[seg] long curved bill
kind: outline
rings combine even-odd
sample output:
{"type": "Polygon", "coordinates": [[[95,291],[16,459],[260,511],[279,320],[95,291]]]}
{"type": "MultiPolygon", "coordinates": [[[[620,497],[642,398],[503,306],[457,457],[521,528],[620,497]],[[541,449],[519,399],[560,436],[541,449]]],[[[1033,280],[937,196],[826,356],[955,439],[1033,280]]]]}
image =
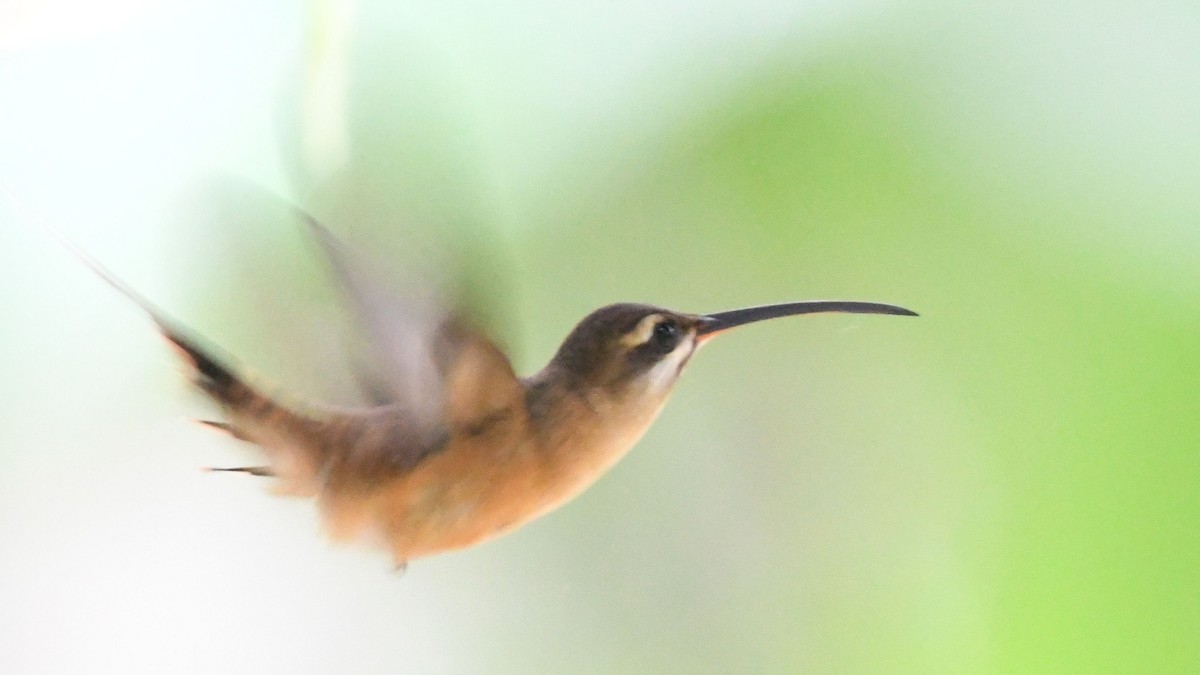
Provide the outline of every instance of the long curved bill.
{"type": "Polygon", "coordinates": [[[919,316],[916,312],[894,305],[870,302],[846,301],[803,301],[746,308],[717,313],[703,316],[697,328],[697,342],[703,343],[720,333],[739,326],[764,320],[811,313],[850,313],[919,316]]]}

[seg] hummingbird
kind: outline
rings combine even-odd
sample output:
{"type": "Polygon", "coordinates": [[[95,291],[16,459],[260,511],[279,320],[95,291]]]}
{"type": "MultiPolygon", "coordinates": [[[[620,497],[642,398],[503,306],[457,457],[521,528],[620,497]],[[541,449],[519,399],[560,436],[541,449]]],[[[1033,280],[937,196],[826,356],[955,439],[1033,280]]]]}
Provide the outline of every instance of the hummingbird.
{"type": "Polygon", "coordinates": [[[358,408],[288,401],[155,306],[74,245],[64,241],[84,263],[143,310],[184,363],[191,380],[224,413],[222,420],[199,420],[202,424],[257,447],[260,464],[214,469],[271,478],[275,494],[314,499],[330,537],[337,541],[368,541],[384,548],[400,570],[414,559],[473,546],[509,532],[563,505],[589,487],[637,443],[662,409],[685,366],[700,347],[734,328],[774,318],[825,312],[916,316],[915,312],[896,305],[854,301],[800,301],[697,315],[646,304],[614,303],[591,312],[575,325],[544,368],[526,377],[517,376],[507,356],[469,318],[429,298],[390,293],[328,229],[301,211],[347,300],[366,330],[383,364],[361,378],[375,400],[358,408]]]}

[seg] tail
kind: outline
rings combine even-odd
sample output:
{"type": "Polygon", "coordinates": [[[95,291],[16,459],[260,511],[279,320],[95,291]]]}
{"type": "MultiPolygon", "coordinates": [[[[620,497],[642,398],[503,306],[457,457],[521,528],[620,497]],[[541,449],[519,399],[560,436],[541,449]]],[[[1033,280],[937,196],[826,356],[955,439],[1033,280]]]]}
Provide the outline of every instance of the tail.
{"type": "Polygon", "coordinates": [[[163,336],[189,366],[192,381],[224,410],[228,422],[200,421],[208,426],[224,431],[235,438],[256,444],[264,453],[270,466],[242,467],[215,470],[241,472],[280,479],[275,487],[276,493],[310,497],[314,492],[322,448],[310,440],[317,422],[282,405],[249,384],[222,359],[217,357],[160,310],[117,279],[97,262],[74,247],[70,247],[76,256],[110,285],[135,302],[154,322],[163,336]]]}
{"type": "Polygon", "coordinates": [[[185,362],[191,366],[191,376],[194,383],[219,404],[232,413],[242,408],[251,407],[261,409],[271,405],[270,400],[246,384],[225,361],[213,355],[212,350],[201,346],[196,338],[189,335],[187,330],[157,307],[116,277],[97,261],[67,240],[59,237],[60,241],[80,260],[109,285],[134,302],[155,324],[163,336],[185,362]]]}
{"type": "Polygon", "coordinates": [[[198,386],[223,405],[233,403],[231,397],[242,385],[231,369],[200,348],[179,324],[143,296],[116,277],[110,271],[64,236],[51,222],[30,207],[7,186],[0,184],[0,191],[25,219],[44,230],[103,281],[136,304],[156,325],[163,335],[195,369],[195,380],[198,386]]]}
{"type": "Polygon", "coordinates": [[[162,334],[167,341],[192,368],[192,379],[197,386],[219,403],[227,407],[235,406],[257,396],[234,374],[230,368],[200,348],[190,339],[183,336],[179,330],[163,324],[160,320],[156,320],[162,334]]]}
{"type": "Polygon", "coordinates": [[[193,382],[224,409],[229,422],[204,422],[210,426],[223,430],[235,437],[259,445],[272,466],[226,469],[260,475],[273,475],[285,480],[284,491],[296,494],[311,492],[321,449],[307,440],[317,422],[280,405],[245,382],[224,360],[213,355],[212,350],[201,346],[187,330],[143,296],[127,285],[63,235],[48,221],[30,208],[2,183],[0,189],[27,219],[46,231],[106,283],[136,304],[154,323],[165,338],[191,367],[193,382]]]}
{"type": "Polygon", "coordinates": [[[256,466],[249,466],[245,467],[210,467],[205,470],[212,472],[238,472],[245,473],[249,475],[264,477],[274,477],[275,475],[270,467],[256,466]]]}
{"type": "Polygon", "coordinates": [[[198,420],[202,424],[258,446],[265,455],[268,466],[212,468],[211,471],[236,472],[278,479],[274,487],[275,493],[309,497],[316,492],[317,478],[323,449],[319,442],[313,443],[314,431],[320,425],[310,418],[282,405],[246,382],[228,366],[164,319],[162,313],[150,312],[165,338],[191,367],[191,380],[224,410],[227,421],[198,420]]]}

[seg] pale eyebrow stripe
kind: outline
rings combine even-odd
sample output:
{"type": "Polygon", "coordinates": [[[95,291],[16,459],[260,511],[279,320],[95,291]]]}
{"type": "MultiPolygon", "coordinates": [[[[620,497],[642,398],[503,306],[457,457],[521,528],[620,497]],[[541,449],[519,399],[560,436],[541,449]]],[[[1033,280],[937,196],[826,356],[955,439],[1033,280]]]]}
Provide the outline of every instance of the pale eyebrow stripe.
{"type": "Polygon", "coordinates": [[[646,343],[650,338],[656,324],[664,318],[663,314],[656,313],[647,316],[640,320],[635,328],[621,338],[621,343],[628,348],[634,348],[646,343]]]}

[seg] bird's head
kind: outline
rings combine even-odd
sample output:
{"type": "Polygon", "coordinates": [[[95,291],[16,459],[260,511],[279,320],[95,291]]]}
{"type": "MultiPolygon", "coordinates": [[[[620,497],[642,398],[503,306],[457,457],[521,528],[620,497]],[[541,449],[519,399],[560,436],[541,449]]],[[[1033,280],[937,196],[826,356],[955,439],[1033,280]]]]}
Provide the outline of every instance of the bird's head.
{"type": "Polygon", "coordinates": [[[711,314],[688,314],[643,304],[614,304],[596,310],[580,321],[564,341],[553,361],[574,386],[601,390],[616,398],[649,396],[658,399],[664,398],[697,348],[715,336],[742,325],[773,318],[820,312],[838,312],[907,315],[917,315],[910,310],[887,304],[849,301],[808,301],[754,307],[711,314]]]}

